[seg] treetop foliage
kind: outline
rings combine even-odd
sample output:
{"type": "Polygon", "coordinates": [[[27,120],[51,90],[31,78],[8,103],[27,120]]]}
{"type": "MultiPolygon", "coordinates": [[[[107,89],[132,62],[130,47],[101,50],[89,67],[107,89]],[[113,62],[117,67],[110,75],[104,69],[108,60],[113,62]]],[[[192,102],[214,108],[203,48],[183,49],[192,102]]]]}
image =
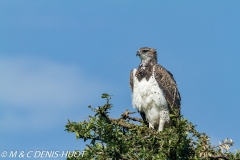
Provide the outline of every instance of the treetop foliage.
{"type": "Polygon", "coordinates": [[[119,119],[109,117],[109,110],[114,106],[109,103],[111,96],[105,93],[101,96],[107,100],[105,105],[95,108],[89,107],[95,114],[82,122],[71,122],[70,119],[66,127],[66,131],[75,133],[77,139],[82,139],[85,141],[89,140],[90,143],[86,145],[86,147],[82,156],[68,158],[68,160],[111,160],[119,159],[124,160],[146,160],[150,159],[163,160],[179,160],[198,159],[221,160],[240,159],[240,150],[233,153],[229,152],[230,146],[233,146],[233,141],[227,138],[216,146],[212,146],[210,142],[210,137],[206,134],[197,132],[196,127],[181,115],[170,115],[171,118],[175,125],[165,129],[160,133],[146,126],[141,119],[129,115],[136,113],[126,110],[119,119]]]}

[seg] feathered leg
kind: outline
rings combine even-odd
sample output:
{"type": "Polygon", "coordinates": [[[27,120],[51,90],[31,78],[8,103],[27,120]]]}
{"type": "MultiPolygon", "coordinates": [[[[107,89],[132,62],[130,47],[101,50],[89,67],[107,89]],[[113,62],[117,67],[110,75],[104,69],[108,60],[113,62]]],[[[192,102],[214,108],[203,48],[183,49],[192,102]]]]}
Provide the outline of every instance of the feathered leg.
{"type": "Polygon", "coordinates": [[[169,111],[165,110],[161,111],[160,112],[160,116],[159,125],[158,132],[159,132],[163,131],[165,123],[168,122],[168,124],[170,119],[169,115],[169,111]]]}

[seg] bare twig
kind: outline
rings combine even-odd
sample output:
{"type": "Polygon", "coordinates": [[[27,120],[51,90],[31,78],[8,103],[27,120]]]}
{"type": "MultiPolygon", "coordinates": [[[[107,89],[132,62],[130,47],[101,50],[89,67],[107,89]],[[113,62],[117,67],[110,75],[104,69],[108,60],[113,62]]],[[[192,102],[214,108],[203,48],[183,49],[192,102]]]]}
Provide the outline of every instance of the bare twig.
{"type": "Polygon", "coordinates": [[[223,159],[224,160],[229,160],[229,158],[223,155],[217,155],[213,156],[213,155],[206,158],[213,158],[215,160],[223,159]]]}
{"type": "Polygon", "coordinates": [[[129,112],[129,111],[127,108],[126,111],[121,115],[121,119],[125,119],[123,120],[128,119],[135,121],[142,122],[142,119],[133,117],[130,117],[129,114],[133,114],[137,112],[129,112]]]}
{"type": "Polygon", "coordinates": [[[143,120],[139,118],[127,116],[126,118],[134,121],[143,122],[143,120]]]}

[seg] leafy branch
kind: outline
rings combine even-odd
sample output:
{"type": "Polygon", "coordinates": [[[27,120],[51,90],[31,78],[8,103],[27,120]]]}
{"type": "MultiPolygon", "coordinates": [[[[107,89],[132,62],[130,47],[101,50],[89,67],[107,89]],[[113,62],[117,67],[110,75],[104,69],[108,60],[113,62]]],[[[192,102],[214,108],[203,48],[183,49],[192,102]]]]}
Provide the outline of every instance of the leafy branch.
{"type": "Polygon", "coordinates": [[[159,133],[145,125],[141,119],[131,116],[136,113],[127,110],[121,114],[120,118],[109,118],[109,111],[113,105],[109,103],[111,96],[105,93],[101,96],[108,101],[103,106],[95,108],[89,107],[95,114],[94,116],[89,116],[87,121],[79,122],[72,122],[69,120],[66,126],[66,131],[75,133],[77,139],[82,139],[85,141],[90,140],[90,143],[86,145],[84,156],[76,158],[77,157],[68,158],[69,160],[78,159],[122,159],[122,160],[129,159],[166,159],[170,160],[175,159],[187,160],[188,159],[206,159],[217,160],[222,159],[226,160],[233,159],[240,159],[240,152],[233,153],[227,152],[233,144],[232,140],[225,139],[224,141],[217,146],[211,146],[210,139],[205,133],[198,133],[194,125],[182,116],[176,115],[170,115],[175,125],[175,126],[166,129],[162,132],[159,133]]]}

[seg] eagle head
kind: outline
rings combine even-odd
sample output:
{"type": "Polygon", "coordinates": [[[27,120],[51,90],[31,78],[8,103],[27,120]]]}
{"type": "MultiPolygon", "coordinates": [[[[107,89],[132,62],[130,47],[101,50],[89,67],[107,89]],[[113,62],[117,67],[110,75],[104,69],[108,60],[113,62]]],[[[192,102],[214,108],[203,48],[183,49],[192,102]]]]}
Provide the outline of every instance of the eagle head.
{"type": "Polygon", "coordinates": [[[151,60],[157,63],[157,54],[156,49],[153,48],[143,47],[141,48],[137,51],[136,56],[139,56],[141,60],[141,61],[145,63],[145,62],[149,62],[151,60]]]}

